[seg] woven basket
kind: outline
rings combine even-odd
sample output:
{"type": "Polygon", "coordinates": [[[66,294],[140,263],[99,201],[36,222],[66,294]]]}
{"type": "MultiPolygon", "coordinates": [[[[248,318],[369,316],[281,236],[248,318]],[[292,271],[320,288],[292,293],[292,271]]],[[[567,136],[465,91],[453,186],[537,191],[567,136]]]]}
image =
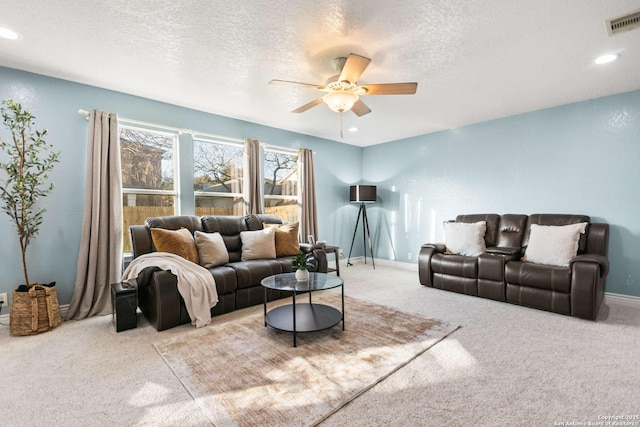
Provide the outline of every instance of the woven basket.
{"type": "Polygon", "coordinates": [[[59,325],[61,320],[55,282],[49,285],[34,284],[29,288],[28,292],[19,292],[14,290],[12,296],[12,302],[10,308],[10,333],[17,336],[32,335],[48,331],[59,325]]]}

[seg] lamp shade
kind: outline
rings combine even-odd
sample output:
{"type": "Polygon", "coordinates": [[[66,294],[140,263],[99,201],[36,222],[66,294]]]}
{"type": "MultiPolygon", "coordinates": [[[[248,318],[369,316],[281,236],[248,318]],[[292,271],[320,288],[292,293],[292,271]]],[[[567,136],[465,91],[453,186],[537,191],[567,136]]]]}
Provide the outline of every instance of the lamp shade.
{"type": "Polygon", "coordinates": [[[342,112],[350,110],[353,106],[356,101],[358,101],[359,97],[358,95],[352,92],[341,90],[338,91],[330,92],[322,98],[324,102],[328,105],[330,109],[336,112],[342,112]]]}
{"type": "Polygon", "coordinates": [[[367,203],[375,203],[377,195],[376,192],[376,186],[372,185],[355,185],[350,187],[350,202],[367,203]]]}

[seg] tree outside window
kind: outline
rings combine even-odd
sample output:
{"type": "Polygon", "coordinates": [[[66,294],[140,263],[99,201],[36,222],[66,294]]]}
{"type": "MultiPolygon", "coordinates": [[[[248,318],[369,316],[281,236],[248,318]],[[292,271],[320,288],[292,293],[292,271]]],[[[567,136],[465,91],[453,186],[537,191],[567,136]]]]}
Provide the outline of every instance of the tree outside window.
{"type": "Polygon", "coordinates": [[[125,126],[120,126],[120,142],[122,177],[123,207],[123,238],[125,254],[131,251],[129,235],[129,225],[144,224],[147,217],[171,215],[175,214],[176,197],[175,184],[175,167],[174,162],[177,143],[177,135],[125,126]]]}
{"type": "Polygon", "coordinates": [[[297,154],[289,153],[266,148],[264,156],[264,195],[265,213],[277,215],[281,217],[284,222],[298,222],[298,175],[297,154]]]}
{"type": "Polygon", "coordinates": [[[194,139],[194,187],[196,207],[195,214],[199,216],[210,215],[243,215],[243,149],[241,145],[201,139],[194,139]]]}

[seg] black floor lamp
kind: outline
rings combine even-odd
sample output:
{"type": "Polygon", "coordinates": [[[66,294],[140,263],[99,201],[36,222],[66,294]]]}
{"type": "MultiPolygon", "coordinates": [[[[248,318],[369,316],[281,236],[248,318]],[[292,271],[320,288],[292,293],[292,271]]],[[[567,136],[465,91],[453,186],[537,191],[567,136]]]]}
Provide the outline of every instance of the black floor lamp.
{"type": "Polygon", "coordinates": [[[357,185],[353,186],[350,186],[350,201],[353,203],[360,203],[359,211],[354,231],[347,264],[347,266],[351,266],[350,259],[360,219],[362,216],[363,228],[363,244],[365,265],[367,256],[366,249],[367,237],[368,239],[368,245],[370,250],[373,267],[375,270],[375,264],[367,215],[366,208],[366,203],[375,203],[376,199],[376,186],[372,185],[357,185]]]}

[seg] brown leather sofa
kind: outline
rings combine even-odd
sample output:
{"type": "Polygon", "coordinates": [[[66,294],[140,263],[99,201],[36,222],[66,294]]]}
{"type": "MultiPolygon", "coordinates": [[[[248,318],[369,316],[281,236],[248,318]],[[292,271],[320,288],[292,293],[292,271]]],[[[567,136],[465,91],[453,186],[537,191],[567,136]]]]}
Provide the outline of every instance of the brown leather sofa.
{"type": "Polygon", "coordinates": [[[426,244],[421,247],[418,263],[420,284],[427,286],[497,300],[591,320],[595,320],[604,296],[605,281],[609,268],[607,256],[609,225],[602,223],[591,223],[589,216],[579,215],[551,214],[517,215],[475,214],[458,216],[455,222],[472,223],[486,220],[485,246],[487,250],[478,256],[465,256],[445,253],[445,244],[426,244]],[[538,264],[521,260],[528,244],[531,224],[559,226],[587,222],[586,232],[580,236],[577,256],[572,259],[568,267],[538,264]]]}
{"type": "MultiPolygon", "coordinates": [[[[241,261],[241,244],[240,231],[261,230],[264,223],[275,224],[282,224],[280,217],[271,215],[251,215],[247,216],[173,216],[148,218],[144,225],[131,226],[130,230],[133,258],[155,251],[150,228],[160,228],[175,230],[185,227],[193,234],[197,231],[206,232],[219,232],[222,236],[230,258],[229,264],[208,269],[215,279],[219,300],[218,304],[211,309],[212,316],[224,314],[238,309],[264,303],[264,288],[260,285],[261,280],[268,276],[292,271],[292,256],[272,259],[241,261]]],[[[176,276],[170,272],[154,268],[143,270],[138,279],[138,304],[143,314],[158,331],[165,330],[182,324],[191,323],[183,299],[178,292],[176,276]]],[[[301,249],[312,254],[310,271],[327,272],[326,253],[319,247],[301,244],[301,249]]],[[[277,291],[268,289],[266,299],[271,300],[290,296],[290,293],[277,291]]]]}

